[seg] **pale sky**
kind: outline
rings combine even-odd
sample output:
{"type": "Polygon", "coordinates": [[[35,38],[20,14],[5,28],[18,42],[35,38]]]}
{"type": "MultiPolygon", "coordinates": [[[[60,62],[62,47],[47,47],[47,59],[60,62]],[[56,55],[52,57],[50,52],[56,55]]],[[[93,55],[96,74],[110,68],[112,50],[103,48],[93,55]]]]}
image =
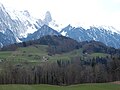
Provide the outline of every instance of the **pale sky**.
{"type": "Polygon", "coordinates": [[[19,10],[29,10],[30,13],[34,16],[38,18],[42,18],[46,11],[50,11],[52,15],[52,18],[57,22],[65,25],[70,24],[79,26],[83,25],[87,26],[94,25],[101,25],[114,26],[116,28],[120,27],[120,0],[0,0],[0,2],[4,4],[4,6],[5,6],[19,10]]]}

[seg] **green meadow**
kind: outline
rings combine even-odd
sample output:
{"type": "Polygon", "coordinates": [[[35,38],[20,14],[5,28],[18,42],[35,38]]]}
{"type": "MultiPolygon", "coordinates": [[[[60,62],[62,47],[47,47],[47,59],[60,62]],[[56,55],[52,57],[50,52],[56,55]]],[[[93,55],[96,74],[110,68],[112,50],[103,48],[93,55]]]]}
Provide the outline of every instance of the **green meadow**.
{"type": "Polygon", "coordinates": [[[120,85],[116,84],[112,84],[108,83],[104,84],[105,83],[101,84],[81,84],[77,85],[65,86],[61,86],[47,85],[0,85],[0,90],[120,90],[120,85]]]}

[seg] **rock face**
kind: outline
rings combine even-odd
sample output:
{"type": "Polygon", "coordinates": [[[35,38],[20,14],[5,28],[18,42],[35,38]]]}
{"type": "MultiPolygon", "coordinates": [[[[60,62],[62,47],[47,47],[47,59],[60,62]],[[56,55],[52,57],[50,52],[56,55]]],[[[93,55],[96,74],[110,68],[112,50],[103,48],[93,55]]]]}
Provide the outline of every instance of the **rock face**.
{"type": "Polygon", "coordinates": [[[12,30],[7,29],[4,33],[4,35],[1,31],[0,34],[0,47],[2,47],[6,45],[12,44],[18,41],[15,40],[17,40],[14,35],[11,31],[12,30]]]}
{"type": "Polygon", "coordinates": [[[81,27],[76,28],[71,26],[72,25],[68,25],[68,26],[63,29],[62,29],[60,33],[63,35],[71,38],[78,41],[79,42],[84,41],[88,41],[93,40],[102,42],[107,45],[112,47],[119,48],[120,48],[120,42],[119,44],[120,40],[120,33],[118,32],[114,32],[109,29],[107,29],[100,27],[101,28],[97,27],[90,27],[89,29],[85,29],[81,27]]]}

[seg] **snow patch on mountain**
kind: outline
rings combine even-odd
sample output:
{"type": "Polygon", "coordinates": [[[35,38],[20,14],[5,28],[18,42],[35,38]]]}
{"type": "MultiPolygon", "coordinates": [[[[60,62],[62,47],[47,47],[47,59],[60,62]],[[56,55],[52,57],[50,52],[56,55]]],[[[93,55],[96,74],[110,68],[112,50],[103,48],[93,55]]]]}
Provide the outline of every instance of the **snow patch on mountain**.
{"type": "Polygon", "coordinates": [[[36,23],[36,22],[39,20],[31,16],[29,12],[27,10],[23,11],[9,10],[8,11],[8,12],[12,19],[15,20],[20,21],[23,25],[24,23],[25,28],[25,32],[21,33],[20,34],[21,37],[28,37],[26,36],[30,33],[32,33],[38,30],[37,29],[35,26],[35,24],[38,28],[39,27],[41,26],[36,23]]]}
{"type": "Polygon", "coordinates": [[[3,45],[0,41],[0,48],[4,47],[3,46],[3,45]]]}
{"type": "Polygon", "coordinates": [[[61,34],[64,36],[66,36],[67,32],[63,31],[61,34]]]}

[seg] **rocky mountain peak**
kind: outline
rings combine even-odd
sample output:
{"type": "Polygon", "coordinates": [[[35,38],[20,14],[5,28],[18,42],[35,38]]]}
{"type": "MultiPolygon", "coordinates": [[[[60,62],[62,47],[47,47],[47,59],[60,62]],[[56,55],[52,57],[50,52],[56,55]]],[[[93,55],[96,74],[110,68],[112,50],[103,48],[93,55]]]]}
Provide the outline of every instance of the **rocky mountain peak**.
{"type": "Polygon", "coordinates": [[[50,25],[48,24],[52,21],[52,17],[50,12],[48,10],[45,15],[45,17],[43,21],[43,23],[46,25],[50,25]]]}

